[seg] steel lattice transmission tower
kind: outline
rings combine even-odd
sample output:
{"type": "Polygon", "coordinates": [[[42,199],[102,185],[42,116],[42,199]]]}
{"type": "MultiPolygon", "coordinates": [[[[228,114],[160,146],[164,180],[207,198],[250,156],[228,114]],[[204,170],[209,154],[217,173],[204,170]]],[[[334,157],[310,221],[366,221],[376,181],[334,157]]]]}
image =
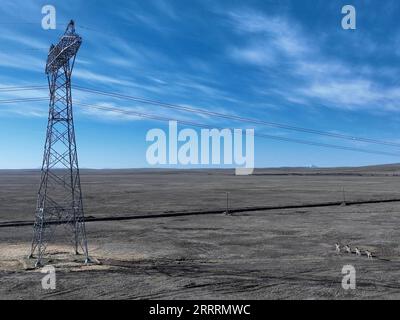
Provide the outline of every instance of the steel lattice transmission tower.
{"type": "Polygon", "coordinates": [[[40,266],[47,246],[52,241],[56,226],[63,225],[67,229],[75,249],[75,253],[79,255],[79,248],[81,248],[86,258],[86,262],[89,262],[82,198],[81,186],[75,137],[72,104],[71,87],[71,76],[76,56],[83,39],[75,31],[74,23],[72,20],[57,45],[51,45],[47,59],[46,70],[49,85],[50,97],[48,124],[41,174],[41,181],[38,194],[33,237],[30,258],[37,258],[36,266],[40,266]]]}

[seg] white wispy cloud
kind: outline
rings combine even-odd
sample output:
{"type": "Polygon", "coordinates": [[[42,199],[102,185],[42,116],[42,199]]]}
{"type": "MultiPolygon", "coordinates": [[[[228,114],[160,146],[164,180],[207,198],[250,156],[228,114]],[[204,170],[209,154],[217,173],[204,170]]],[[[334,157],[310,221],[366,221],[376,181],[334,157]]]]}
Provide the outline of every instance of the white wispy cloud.
{"type": "Polygon", "coordinates": [[[23,70],[26,71],[31,71],[44,73],[45,64],[42,60],[38,58],[28,54],[11,53],[1,52],[0,50],[0,67],[3,67],[23,70]]]}
{"type": "Polygon", "coordinates": [[[239,48],[235,47],[229,49],[229,53],[231,57],[238,61],[244,61],[250,64],[265,66],[271,66],[275,65],[277,60],[277,56],[275,52],[268,47],[261,43],[256,43],[243,48],[239,48]]]}
{"type": "Polygon", "coordinates": [[[91,108],[93,107],[82,106],[78,103],[75,108],[78,108],[82,114],[104,120],[115,121],[136,121],[144,119],[134,114],[129,114],[129,112],[143,112],[143,108],[135,107],[124,107],[118,106],[113,103],[105,102],[99,102],[94,105],[105,108],[117,108],[123,112],[120,112],[111,110],[101,109],[91,108]],[[126,111],[128,113],[122,113],[126,111]]]}
{"type": "Polygon", "coordinates": [[[174,7],[170,2],[162,0],[149,0],[146,6],[139,2],[132,2],[124,6],[123,10],[116,11],[116,15],[121,19],[121,24],[124,26],[133,26],[145,27],[158,33],[166,35],[177,31],[174,27],[170,25],[170,22],[178,20],[178,15],[174,7]]]}
{"type": "Polygon", "coordinates": [[[102,74],[92,71],[80,68],[74,71],[74,77],[78,79],[84,80],[90,82],[98,82],[106,84],[122,85],[126,86],[130,86],[131,82],[126,80],[122,80],[111,76],[102,74]]]}
{"type": "Polygon", "coordinates": [[[41,105],[35,106],[32,103],[21,106],[21,104],[12,104],[5,106],[0,106],[0,115],[15,115],[20,117],[35,118],[47,118],[48,116],[48,108],[43,108],[41,105]]]}
{"type": "Polygon", "coordinates": [[[152,0],[152,4],[162,13],[172,19],[177,19],[178,17],[178,15],[170,1],[162,0],[152,0]]]}
{"type": "MultiPolygon", "coordinates": [[[[244,48],[245,51],[251,49],[254,51],[257,49],[271,53],[274,51],[276,55],[284,54],[295,57],[303,56],[310,52],[310,44],[308,40],[303,34],[299,26],[283,17],[268,17],[260,13],[250,10],[242,10],[240,11],[232,11],[228,13],[237,32],[245,34],[246,37],[250,32],[257,40],[247,48],[244,48]]],[[[251,63],[253,61],[252,56],[249,55],[251,63]]]]}
{"type": "Polygon", "coordinates": [[[10,42],[16,44],[22,45],[28,48],[35,49],[45,49],[49,47],[50,46],[43,41],[37,39],[30,36],[20,34],[10,30],[11,29],[8,29],[4,32],[0,33],[0,40],[10,42]]]}
{"type": "MultiPolygon", "coordinates": [[[[327,56],[320,48],[320,39],[313,38],[303,31],[301,25],[285,16],[269,16],[251,10],[229,11],[228,16],[237,33],[247,39],[245,45],[228,48],[229,54],[236,62],[257,65],[261,68],[269,68],[267,72],[275,72],[282,80],[280,90],[279,83],[275,83],[277,90],[287,101],[306,105],[317,102],[328,107],[352,110],[358,109],[371,110],[378,109],[388,111],[400,111],[399,96],[400,86],[391,86],[378,80],[375,74],[383,74],[373,64],[357,68],[347,61],[338,57],[334,58],[327,56]],[[292,83],[286,79],[293,79],[292,83]]],[[[388,75],[392,74],[393,70],[388,70],[384,74],[388,75]]],[[[364,47],[368,40],[363,38],[364,47]]]]}

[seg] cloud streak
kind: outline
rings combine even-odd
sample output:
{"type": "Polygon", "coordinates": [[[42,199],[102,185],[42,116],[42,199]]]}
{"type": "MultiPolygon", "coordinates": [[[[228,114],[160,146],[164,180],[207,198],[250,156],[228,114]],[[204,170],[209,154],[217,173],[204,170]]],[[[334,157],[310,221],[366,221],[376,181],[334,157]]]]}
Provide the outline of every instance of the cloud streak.
{"type": "Polygon", "coordinates": [[[373,75],[379,73],[373,65],[368,65],[363,68],[358,68],[343,59],[330,57],[321,50],[322,44],[320,39],[315,39],[305,33],[297,22],[286,17],[268,16],[251,10],[229,11],[228,16],[238,34],[249,39],[246,44],[240,47],[229,48],[230,56],[237,62],[257,66],[279,75],[281,82],[277,84],[276,92],[281,92],[285,99],[290,102],[296,102],[300,104],[311,105],[317,104],[333,108],[348,110],[379,110],[389,112],[400,111],[399,98],[400,87],[381,82],[373,75]]]}

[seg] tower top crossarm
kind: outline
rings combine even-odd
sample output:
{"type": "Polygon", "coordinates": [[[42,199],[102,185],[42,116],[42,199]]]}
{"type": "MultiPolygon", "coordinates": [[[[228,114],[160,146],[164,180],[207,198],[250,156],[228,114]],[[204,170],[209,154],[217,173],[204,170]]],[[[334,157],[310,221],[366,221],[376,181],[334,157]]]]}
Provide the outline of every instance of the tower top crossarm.
{"type": "Polygon", "coordinates": [[[82,42],[82,38],[77,34],[75,32],[75,24],[73,20],[71,20],[68,25],[65,32],[56,45],[51,45],[48,55],[46,66],[46,74],[55,72],[67,63],[70,59],[74,59],[79,49],[82,42]]]}

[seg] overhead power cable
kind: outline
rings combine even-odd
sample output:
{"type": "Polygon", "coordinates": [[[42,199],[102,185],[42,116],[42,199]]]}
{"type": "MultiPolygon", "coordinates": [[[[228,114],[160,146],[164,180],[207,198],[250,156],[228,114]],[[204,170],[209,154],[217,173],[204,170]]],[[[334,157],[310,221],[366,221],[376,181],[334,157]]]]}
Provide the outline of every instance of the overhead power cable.
{"type": "Polygon", "coordinates": [[[5,92],[22,91],[26,91],[37,90],[46,89],[49,87],[45,86],[41,86],[37,85],[38,86],[16,86],[4,87],[0,87],[0,92],[5,92]]]}
{"type": "Polygon", "coordinates": [[[312,129],[299,127],[278,123],[255,119],[239,116],[210,111],[202,109],[167,103],[133,96],[98,90],[75,85],[74,88],[81,91],[127,100],[153,105],[176,110],[198,114],[218,117],[236,121],[249,123],[266,126],[284,129],[294,131],[325,136],[353,141],[390,146],[400,147],[400,143],[353,136],[344,134],[334,133],[312,129]]]}
{"type": "MultiPolygon", "coordinates": [[[[104,91],[102,90],[93,89],[75,85],[74,88],[81,91],[121,99],[129,100],[141,103],[149,104],[176,110],[198,114],[212,116],[247,123],[279,128],[289,130],[306,133],[353,141],[354,142],[361,142],[396,147],[400,147],[400,143],[367,138],[360,137],[343,134],[335,133],[307,128],[300,127],[284,124],[255,119],[239,116],[227,114],[196,108],[162,102],[139,97],[104,91]]],[[[0,87],[0,92],[11,91],[47,89],[47,86],[17,86],[15,87],[0,87]]]]}
{"type": "MultiPolygon", "coordinates": [[[[95,105],[77,102],[73,103],[80,107],[95,109],[110,112],[120,113],[121,114],[135,116],[148,119],[166,122],[172,121],[176,121],[179,123],[195,127],[210,129],[217,129],[221,130],[227,128],[217,127],[213,126],[190,121],[171,118],[136,111],[132,110],[125,110],[120,108],[95,105]]],[[[366,153],[371,154],[375,154],[389,156],[400,157],[400,153],[395,153],[373,150],[342,146],[338,145],[314,142],[306,140],[289,138],[265,134],[259,133],[254,133],[254,137],[255,136],[263,138],[289,142],[300,144],[329,148],[344,150],[349,151],[366,153]]]]}
{"type": "Polygon", "coordinates": [[[46,97],[39,97],[37,98],[26,98],[14,99],[10,99],[0,100],[0,104],[10,104],[17,103],[30,102],[47,101],[48,101],[48,98],[46,97]]]}
{"type": "MultiPolygon", "coordinates": [[[[114,112],[127,115],[133,115],[138,117],[167,122],[170,121],[176,121],[183,124],[195,127],[211,129],[217,129],[221,130],[227,128],[218,127],[186,120],[164,117],[152,114],[145,113],[132,110],[126,110],[119,108],[94,105],[77,102],[73,103],[78,106],[110,112],[114,112]]],[[[299,139],[283,137],[259,133],[253,134],[258,137],[275,140],[289,142],[306,145],[330,148],[363,153],[383,155],[387,156],[400,157],[400,154],[396,153],[374,150],[364,149],[352,147],[348,147],[339,145],[322,143],[299,139]]],[[[48,101],[48,98],[44,97],[42,98],[28,98],[16,99],[0,100],[0,104],[9,104],[42,101],[48,101]]]]}

